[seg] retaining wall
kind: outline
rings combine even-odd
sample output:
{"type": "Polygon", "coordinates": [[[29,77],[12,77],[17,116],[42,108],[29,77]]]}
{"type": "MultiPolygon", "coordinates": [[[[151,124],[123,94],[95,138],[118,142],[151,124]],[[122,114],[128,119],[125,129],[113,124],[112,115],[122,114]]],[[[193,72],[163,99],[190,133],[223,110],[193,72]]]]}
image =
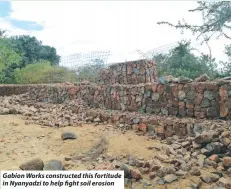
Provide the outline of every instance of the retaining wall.
{"type": "Polygon", "coordinates": [[[0,96],[16,94],[20,94],[28,92],[31,98],[40,101],[46,102],[61,103],[67,100],[72,99],[80,98],[86,101],[92,108],[104,108],[114,110],[116,110],[145,113],[159,115],[169,115],[181,117],[212,118],[224,118],[231,119],[231,115],[230,111],[231,107],[231,82],[227,81],[218,83],[214,82],[195,82],[183,84],[178,83],[176,84],[166,85],[155,82],[157,79],[156,64],[152,61],[141,60],[124,63],[116,64],[101,72],[101,84],[81,83],[75,84],[31,85],[0,85],[0,96]]]}
{"type": "Polygon", "coordinates": [[[119,63],[112,65],[107,69],[100,72],[100,83],[103,84],[131,84],[135,85],[136,84],[153,82],[157,81],[157,74],[156,65],[154,61],[150,60],[136,60],[138,61],[134,61],[123,63],[119,63]]]}
{"type": "Polygon", "coordinates": [[[0,85],[0,96],[6,96],[17,95],[21,94],[26,93],[28,92],[29,88],[30,85],[0,85]]]}
{"type": "Polygon", "coordinates": [[[78,84],[74,86],[65,86],[45,85],[29,86],[29,93],[32,98],[41,101],[47,102],[60,103],[70,99],[81,98],[87,102],[91,107],[98,108],[105,108],[107,109],[146,113],[160,115],[170,115],[182,117],[211,118],[218,118],[220,117],[230,119],[231,115],[229,111],[231,108],[231,84],[226,84],[220,85],[213,82],[202,82],[200,83],[176,84],[169,86],[157,83],[150,83],[135,85],[113,85],[109,86],[105,85],[81,84],[78,84]]]}

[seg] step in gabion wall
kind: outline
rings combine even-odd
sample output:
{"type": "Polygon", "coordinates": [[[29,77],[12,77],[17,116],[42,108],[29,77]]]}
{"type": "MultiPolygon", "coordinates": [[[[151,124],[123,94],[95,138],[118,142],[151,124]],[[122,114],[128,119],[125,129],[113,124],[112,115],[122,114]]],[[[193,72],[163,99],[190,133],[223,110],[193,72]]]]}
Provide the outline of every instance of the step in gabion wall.
{"type": "Polygon", "coordinates": [[[156,65],[154,61],[150,60],[139,60],[137,61],[133,61],[124,63],[120,63],[116,64],[110,66],[109,69],[103,70],[101,71],[100,76],[100,83],[103,84],[136,84],[153,82],[157,81],[157,74],[156,65]]]}

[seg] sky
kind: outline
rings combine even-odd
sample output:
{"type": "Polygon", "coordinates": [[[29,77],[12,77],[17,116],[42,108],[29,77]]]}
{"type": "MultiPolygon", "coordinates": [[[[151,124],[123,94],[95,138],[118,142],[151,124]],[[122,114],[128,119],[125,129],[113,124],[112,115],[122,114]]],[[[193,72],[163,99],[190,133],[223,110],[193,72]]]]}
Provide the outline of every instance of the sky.
{"type": "MultiPolygon", "coordinates": [[[[46,45],[54,46],[57,50],[58,54],[64,57],[74,53],[86,53],[92,51],[110,51],[109,62],[122,62],[126,60],[134,60],[142,57],[137,51],[146,52],[178,41],[184,39],[192,39],[193,46],[205,53],[208,53],[208,47],[200,45],[200,41],[196,41],[194,36],[189,32],[182,35],[180,31],[164,25],[158,25],[157,21],[168,21],[172,23],[176,23],[184,18],[188,22],[192,24],[201,23],[201,15],[196,13],[189,13],[188,10],[197,7],[196,1],[22,1],[0,1],[0,28],[8,31],[8,35],[21,35],[23,34],[35,36],[46,45]]],[[[225,60],[224,49],[224,44],[229,44],[225,38],[217,40],[216,38],[209,43],[212,49],[212,54],[219,60],[225,60]]]]}

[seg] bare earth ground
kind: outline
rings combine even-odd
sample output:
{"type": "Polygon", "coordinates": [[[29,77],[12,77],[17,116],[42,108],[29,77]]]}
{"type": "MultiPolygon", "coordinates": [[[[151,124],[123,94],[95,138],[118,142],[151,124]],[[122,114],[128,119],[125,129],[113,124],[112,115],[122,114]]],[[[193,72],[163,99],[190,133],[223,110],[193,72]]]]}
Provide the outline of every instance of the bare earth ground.
{"type": "MultiPolygon", "coordinates": [[[[114,155],[127,154],[135,154],[140,157],[144,157],[145,159],[149,159],[153,156],[153,152],[146,150],[148,146],[153,145],[153,141],[149,141],[144,137],[135,135],[132,131],[122,134],[116,131],[113,131],[113,128],[107,127],[107,129],[102,125],[95,126],[91,125],[85,125],[81,127],[66,127],[58,129],[51,127],[36,125],[25,125],[25,121],[19,116],[1,115],[0,118],[1,122],[0,127],[0,139],[1,143],[0,162],[0,169],[18,169],[18,166],[24,161],[30,160],[33,157],[39,156],[45,161],[53,158],[57,159],[58,157],[62,160],[71,154],[90,150],[99,140],[101,136],[109,136],[109,153],[114,155]],[[67,140],[65,141],[61,140],[61,135],[63,131],[72,131],[76,133],[78,138],[77,140],[67,140]]],[[[73,167],[73,169],[78,169],[78,167],[73,167]]]]}
{"type": "MultiPolygon", "coordinates": [[[[147,137],[143,136],[139,136],[134,133],[134,131],[128,131],[123,134],[119,131],[117,131],[111,126],[100,125],[96,126],[92,125],[84,125],[81,127],[70,127],[60,128],[48,127],[30,124],[26,125],[24,120],[21,116],[11,115],[0,115],[0,170],[19,170],[19,165],[34,158],[39,157],[44,161],[47,161],[53,159],[64,161],[65,157],[69,157],[73,154],[77,153],[82,153],[91,149],[99,140],[103,136],[107,136],[109,139],[108,149],[107,153],[116,156],[127,154],[138,157],[141,157],[147,160],[151,159],[159,151],[152,150],[148,150],[148,147],[155,145],[162,144],[157,140],[147,140],[147,137]],[[75,140],[62,140],[61,135],[63,131],[71,131],[75,132],[78,138],[75,140]]],[[[160,185],[154,188],[173,188],[183,188],[189,185],[190,180],[195,178],[191,177],[189,178],[179,180],[167,185],[160,185]]],[[[71,163],[68,168],[68,170],[85,170],[88,168],[82,163],[71,163]]],[[[144,188],[138,182],[133,188],[144,188]]],[[[205,189],[210,187],[209,186],[204,184],[201,188],[205,189]]]]}

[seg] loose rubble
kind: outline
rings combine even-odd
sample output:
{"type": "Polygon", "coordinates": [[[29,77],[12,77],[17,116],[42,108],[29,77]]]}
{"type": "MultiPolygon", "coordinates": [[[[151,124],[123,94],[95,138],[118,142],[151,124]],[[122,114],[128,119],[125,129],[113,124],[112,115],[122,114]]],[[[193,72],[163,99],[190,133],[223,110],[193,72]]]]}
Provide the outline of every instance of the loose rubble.
{"type": "MultiPolygon", "coordinates": [[[[125,185],[131,188],[136,183],[142,184],[142,187],[153,187],[159,185],[166,185],[177,182],[185,178],[193,178],[189,184],[188,188],[199,188],[204,184],[213,184],[214,188],[219,187],[230,188],[231,160],[231,122],[223,120],[197,120],[190,118],[182,118],[147,115],[139,113],[131,113],[115,111],[110,111],[103,109],[94,109],[90,108],[81,100],[75,100],[60,104],[54,104],[34,101],[30,99],[27,94],[0,98],[0,110],[1,114],[20,114],[24,116],[26,121],[25,124],[30,124],[35,123],[46,126],[60,127],[72,125],[73,126],[80,126],[84,123],[92,123],[96,126],[101,123],[113,123],[117,129],[122,131],[122,133],[129,129],[133,129],[137,135],[143,135],[147,137],[147,140],[161,140],[162,146],[150,146],[147,150],[154,150],[159,153],[151,159],[147,160],[126,154],[119,157],[113,157],[107,154],[107,139],[103,138],[93,147],[91,151],[81,154],[74,154],[73,156],[65,158],[64,162],[76,162],[80,161],[87,164],[90,170],[95,169],[117,169],[124,170],[125,176],[125,185]]],[[[68,168],[63,162],[56,160],[52,160],[45,163],[40,159],[35,159],[21,165],[19,169],[26,170],[63,170],[68,168]]],[[[71,139],[77,139],[77,135],[70,131],[62,133],[60,140],[71,139]]]]}

